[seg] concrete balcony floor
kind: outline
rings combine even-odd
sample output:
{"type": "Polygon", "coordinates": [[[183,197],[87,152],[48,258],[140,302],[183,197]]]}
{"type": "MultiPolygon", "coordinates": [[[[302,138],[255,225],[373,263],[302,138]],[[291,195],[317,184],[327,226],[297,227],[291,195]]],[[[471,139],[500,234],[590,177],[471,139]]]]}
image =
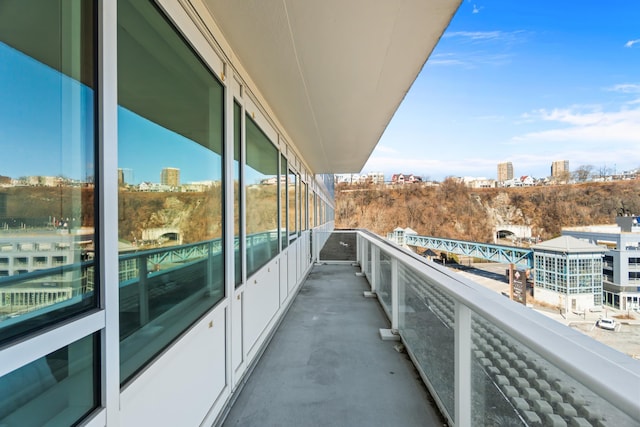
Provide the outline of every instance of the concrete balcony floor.
{"type": "Polygon", "coordinates": [[[355,276],[356,268],[349,265],[315,265],[306,281],[230,411],[223,426],[441,426],[445,423],[406,353],[400,353],[393,347],[400,342],[381,341],[378,329],[389,327],[389,323],[377,300],[362,296],[368,285],[364,278],[355,276]]]}

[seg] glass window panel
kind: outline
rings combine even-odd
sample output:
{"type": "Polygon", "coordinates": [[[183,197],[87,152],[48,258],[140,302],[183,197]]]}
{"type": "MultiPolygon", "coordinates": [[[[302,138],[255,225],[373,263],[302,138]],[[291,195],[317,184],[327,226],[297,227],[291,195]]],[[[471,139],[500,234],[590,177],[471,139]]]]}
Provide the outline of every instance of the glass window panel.
{"type": "Polygon", "coordinates": [[[279,182],[280,186],[280,231],[283,250],[288,246],[288,199],[287,195],[288,187],[288,170],[287,161],[285,157],[281,155],[280,172],[280,178],[279,182]]]}
{"type": "Polygon", "coordinates": [[[236,287],[242,283],[243,261],[242,255],[243,251],[243,242],[241,238],[241,230],[242,206],[241,201],[242,177],[241,170],[242,160],[241,156],[242,150],[242,107],[236,102],[234,102],[234,180],[233,198],[234,208],[234,255],[235,283],[236,287]]]}
{"type": "Polygon", "coordinates": [[[553,360],[546,359],[484,317],[474,313],[471,317],[472,333],[472,366],[471,386],[472,417],[471,426],[481,426],[580,425],[599,425],[626,426],[637,425],[637,420],[622,412],[601,396],[597,390],[584,386],[565,369],[555,365],[553,360]],[[555,413],[562,415],[561,421],[554,421],[549,415],[555,413]],[[585,421],[577,422],[578,416],[582,417],[585,421]]]}
{"type": "Polygon", "coordinates": [[[278,254],[278,196],[277,192],[278,170],[278,152],[276,148],[250,117],[246,115],[246,167],[245,171],[246,215],[246,229],[247,275],[251,275],[278,254]]]}
{"type": "Polygon", "coordinates": [[[295,238],[297,235],[297,219],[296,208],[297,206],[296,201],[297,175],[293,171],[289,170],[288,187],[288,210],[289,226],[288,230],[291,237],[295,238]]]}
{"type": "Polygon", "coordinates": [[[118,30],[119,164],[120,168],[119,201],[121,381],[126,381],[199,318],[224,297],[224,268],[222,252],[222,195],[223,87],[170,23],[150,1],[119,0],[118,5],[118,30]]]}
{"type": "Polygon", "coordinates": [[[96,24],[94,3],[77,0],[64,2],[11,0],[2,2],[0,8],[0,124],[3,150],[14,154],[3,158],[0,179],[0,245],[3,257],[0,285],[0,343],[97,306],[93,261],[95,246],[94,185],[95,167],[95,116],[96,112],[95,75],[96,24]]]}
{"type": "Polygon", "coordinates": [[[404,309],[400,312],[398,326],[404,341],[411,352],[420,368],[429,380],[435,391],[449,414],[454,414],[454,377],[455,373],[454,358],[454,332],[455,328],[454,301],[433,281],[425,277],[406,265],[399,263],[398,268],[399,304],[404,309]]]}
{"type": "Polygon", "coordinates": [[[298,233],[298,237],[302,229],[302,216],[301,189],[302,183],[301,179],[300,174],[297,174],[296,187],[296,226],[298,233]]]}
{"type": "Polygon", "coordinates": [[[0,378],[0,426],[11,426],[57,425],[62,426],[74,425],[100,404],[99,387],[99,334],[97,333],[75,342],[30,363],[0,378]]]}
{"type": "MultiPolygon", "coordinates": [[[[384,252],[380,251],[379,254],[379,259],[377,273],[378,273],[377,284],[378,287],[377,292],[378,298],[385,309],[388,315],[390,315],[392,311],[391,300],[391,295],[392,291],[391,286],[391,257],[384,252]]],[[[372,262],[376,263],[376,259],[372,262]]]]}
{"type": "Polygon", "coordinates": [[[303,231],[308,229],[308,201],[309,197],[308,192],[308,185],[303,182],[302,184],[301,197],[302,209],[301,228],[303,231]]]}
{"type": "Polygon", "coordinates": [[[309,191],[308,212],[309,218],[308,220],[309,224],[309,228],[311,228],[315,227],[315,193],[311,190],[309,191]]]}

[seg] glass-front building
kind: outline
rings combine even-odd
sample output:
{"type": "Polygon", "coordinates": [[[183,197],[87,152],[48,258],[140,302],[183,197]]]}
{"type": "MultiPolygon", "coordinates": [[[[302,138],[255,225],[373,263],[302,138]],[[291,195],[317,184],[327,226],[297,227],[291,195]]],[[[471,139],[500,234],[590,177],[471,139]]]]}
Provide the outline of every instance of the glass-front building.
{"type": "Polygon", "coordinates": [[[0,192],[0,426],[63,425],[212,425],[258,358],[313,264],[312,234],[333,229],[333,173],[361,168],[396,108],[447,25],[459,2],[426,14],[422,9],[393,17],[388,6],[347,10],[321,19],[328,24],[309,28],[305,19],[327,9],[323,4],[300,5],[288,10],[265,3],[241,4],[222,0],[9,0],[0,2],[0,192]],[[381,34],[380,27],[389,29],[384,39],[370,44],[380,52],[396,51],[393,61],[378,53],[358,60],[349,50],[363,43],[340,44],[340,39],[381,34]],[[406,43],[416,34],[395,29],[409,26],[420,32],[422,43],[406,43]],[[394,77],[380,81],[381,69],[392,70],[394,77]],[[339,99],[352,90],[348,107],[339,99]],[[365,107],[371,120],[357,120],[365,107]],[[362,23],[363,32],[353,30],[355,21],[362,23]],[[284,45],[282,35],[297,39],[284,45]],[[334,156],[336,147],[345,151],[343,156],[334,156]],[[342,72],[340,78],[324,70],[342,72]]]}
{"type": "Polygon", "coordinates": [[[616,224],[578,227],[566,228],[562,230],[563,235],[570,236],[603,246],[606,250],[603,260],[603,304],[617,309],[640,312],[640,223],[636,215],[616,217],[616,224]]]}
{"type": "Polygon", "coordinates": [[[600,247],[569,236],[562,236],[533,246],[534,254],[535,284],[534,297],[538,300],[557,307],[566,312],[576,312],[581,313],[589,309],[603,306],[603,279],[602,270],[604,249],[600,247]]]}

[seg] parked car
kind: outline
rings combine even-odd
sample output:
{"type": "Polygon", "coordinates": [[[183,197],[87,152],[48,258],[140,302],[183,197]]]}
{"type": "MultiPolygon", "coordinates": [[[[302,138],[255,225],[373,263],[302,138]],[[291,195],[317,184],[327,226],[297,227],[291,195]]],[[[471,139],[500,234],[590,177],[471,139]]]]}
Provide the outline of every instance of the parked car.
{"type": "Polygon", "coordinates": [[[614,319],[607,318],[603,318],[598,321],[596,325],[601,328],[604,329],[611,330],[615,330],[615,329],[617,325],[614,319]]]}

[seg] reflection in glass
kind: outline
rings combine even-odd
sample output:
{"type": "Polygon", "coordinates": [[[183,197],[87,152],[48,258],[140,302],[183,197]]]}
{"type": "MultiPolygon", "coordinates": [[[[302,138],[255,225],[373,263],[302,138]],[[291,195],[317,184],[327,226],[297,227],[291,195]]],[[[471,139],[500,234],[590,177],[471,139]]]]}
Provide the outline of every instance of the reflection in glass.
{"type": "Polygon", "coordinates": [[[308,192],[308,187],[307,183],[302,182],[301,201],[302,206],[301,215],[301,228],[303,231],[308,229],[308,214],[307,216],[308,208],[308,201],[309,197],[308,192]]]}
{"type": "Polygon", "coordinates": [[[388,314],[392,313],[391,300],[391,257],[382,251],[379,251],[379,259],[377,272],[378,276],[377,280],[378,286],[377,294],[381,303],[388,314]]]}
{"type": "Polygon", "coordinates": [[[94,237],[95,71],[96,27],[92,2],[74,1],[13,1],[1,2],[0,13],[0,127],[2,135],[3,153],[0,157],[0,343],[97,306],[93,262],[95,246],[94,237]]]}
{"type": "Polygon", "coordinates": [[[309,224],[309,228],[313,228],[317,225],[315,221],[315,213],[316,209],[315,204],[316,196],[314,192],[313,191],[309,191],[309,199],[308,204],[309,220],[308,218],[309,224]]]}
{"type": "Polygon", "coordinates": [[[454,361],[454,301],[433,282],[403,264],[399,262],[398,269],[399,305],[404,308],[399,319],[399,329],[408,347],[413,354],[420,369],[426,376],[449,414],[454,414],[454,376],[455,372],[454,361]]]}
{"type": "Polygon", "coordinates": [[[287,194],[288,190],[288,170],[287,161],[285,157],[281,154],[280,173],[280,177],[279,181],[280,189],[280,231],[282,246],[282,250],[288,246],[288,204],[287,206],[288,200],[287,194]]]}
{"type": "Polygon", "coordinates": [[[296,187],[296,213],[297,215],[296,220],[297,234],[299,237],[302,229],[301,223],[302,215],[301,187],[302,183],[301,179],[300,174],[297,174],[296,187]]]}
{"type": "Polygon", "coordinates": [[[118,4],[118,33],[119,163],[120,167],[119,198],[121,381],[126,381],[224,296],[224,269],[222,251],[222,185],[223,87],[152,2],[121,0],[118,4]]]}
{"type": "Polygon", "coordinates": [[[100,364],[98,346],[99,334],[88,336],[32,362],[0,378],[0,426],[28,426],[53,425],[64,426],[73,425],[98,406],[100,402],[98,381],[100,364]]]}
{"type": "Polygon", "coordinates": [[[246,115],[246,167],[245,171],[246,215],[246,242],[247,276],[251,275],[278,254],[278,196],[277,192],[278,172],[278,152],[276,148],[250,117],[246,115]]]}
{"type": "Polygon", "coordinates": [[[618,409],[598,394],[598,390],[586,387],[568,374],[566,370],[562,369],[529,348],[493,323],[473,312],[471,318],[472,334],[471,357],[472,363],[471,394],[473,426],[511,425],[515,426],[542,425],[589,425],[634,426],[638,425],[637,413],[633,418],[618,409]]]}
{"type": "Polygon", "coordinates": [[[233,167],[234,181],[233,192],[234,214],[234,274],[236,287],[242,283],[243,261],[242,255],[243,251],[243,240],[241,237],[241,220],[242,216],[241,191],[243,187],[242,180],[242,173],[241,169],[242,161],[242,108],[238,103],[234,101],[234,158],[233,167]]]}
{"type": "Polygon", "coordinates": [[[296,201],[297,181],[297,175],[291,170],[289,170],[288,187],[288,213],[289,225],[288,229],[289,233],[289,236],[293,238],[297,237],[298,228],[297,227],[297,216],[296,209],[297,205],[296,201]]]}

